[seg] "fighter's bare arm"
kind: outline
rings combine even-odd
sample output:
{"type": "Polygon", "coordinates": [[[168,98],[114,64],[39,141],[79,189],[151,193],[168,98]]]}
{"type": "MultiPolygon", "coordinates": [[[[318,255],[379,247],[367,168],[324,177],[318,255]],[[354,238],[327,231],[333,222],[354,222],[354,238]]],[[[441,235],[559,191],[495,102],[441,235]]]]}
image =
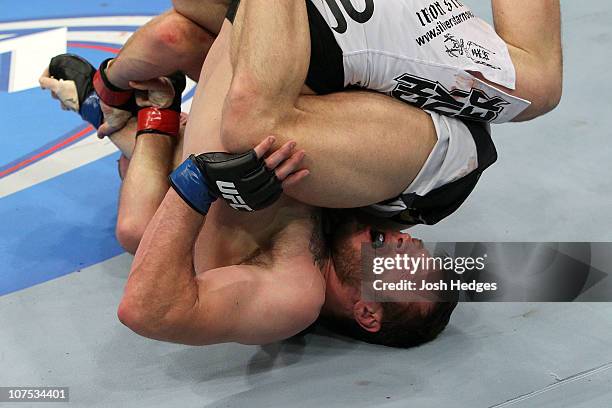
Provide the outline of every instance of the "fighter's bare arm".
{"type": "MultiPolygon", "coordinates": [[[[263,344],[287,338],[306,328],[317,318],[324,299],[324,286],[321,275],[312,261],[312,257],[301,250],[261,260],[255,264],[243,264],[196,272],[194,265],[194,247],[205,218],[187,206],[174,190],[170,190],[150,224],[137,251],[118,312],[119,319],[134,331],[149,338],[192,345],[202,345],[227,342],[237,342],[247,344],[263,344]]],[[[291,151],[286,149],[280,156],[276,152],[266,160],[269,167],[282,163],[282,158],[291,157],[291,151]]],[[[255,149],[259,156],[272,147],[273,140],[268,139],[255,149]]],[[[305,228],[299,222],[288,228],[305,228]]],[[[291,231],[292,236],[301,235],[298,231],[291,231]]],[[[292,168],[299,168],[299,163],[293,163],[292,168]]]]}
{"type": "Polygon", "coordinates": [[[559,0],[492,0],[493,13],[496,32],[507,44],[517,72],[517,80],[516,89],[508,92],[533,102],[531,106],[513,121],[526,121],[542,115],[554,109],[560,101],[562,93],[563,70],[561,36],[561,17],[559,0]]]}
{"type": "Polygon", "coordinates": [[[150,134],[138,137],[135,141],[135,148],[129,164],[129,168],[122,184],[120,196],[116,229],[116,235],[123,248],[134,255],[149,222],[156,212],[169,187],[167,179],[173,168],[176,142],[171,136],[150,134]]]}

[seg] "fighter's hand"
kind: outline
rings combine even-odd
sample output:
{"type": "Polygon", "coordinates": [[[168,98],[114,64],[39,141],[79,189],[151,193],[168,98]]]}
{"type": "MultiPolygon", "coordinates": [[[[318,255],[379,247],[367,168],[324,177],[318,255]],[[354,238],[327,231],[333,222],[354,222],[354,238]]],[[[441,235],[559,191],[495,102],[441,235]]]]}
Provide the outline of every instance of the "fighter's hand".
{"type": "Polygon", "coordinates": [[[136,95],[136,102],[139,107],[155,107],[164,109],[171,106],[175,97],[175,91],[172,82],[167,77],[162,77],[150,80],[137,82],[135,81],[130,82],[131,87],[137,90],[136,95]]]}
{"type": "Polygon", "coordinates": [[[39,79],[40,87],[44,90],[49,90],[53,98],[59,101],[62,109],[68,111],[79,112],[79,100],[75,81],[56,79],[50,76],[48,67],[43,73],[39,79]]]}
{"type": "MultiPolygon", "coordinates": [[[[59,80],[54,78],[49,75],[49,71],[47,68],[39,79],[39,83],[42,89],[49,90],[53,98],[59,100],[62,109],[79,113],[80,108],[77,88],[75,82],[71,80],[59,80]]],[[[101,108],[104,118],[104,122],[98,130],[98,137],[103,138],[111,135],[123,128],[132,115],[130,112],[125,111],[110,107],[100,101],[101,108]]]]}
{"type": "Polygon", "coordinates": [[[297,144],[291,140],[275,151],[273,148],[276,139],[271,135],[254,148],[258,158],[263,158],[267,168],[275,171],[276,176],[282,183],[284,189],[297,184],[310,174],[309,170],[303,168],[303,161],[305,157],[305,150],[295,150],[297,144]]]}
{"type": "Polygon", "coordinates": [[[104,118],[104,122],[98,129],[97,136],[100,139],[110,136],[124,128],[132,116],[132,113],[106,105],[104,102],[100,101],[100,105],[104,118]]]}

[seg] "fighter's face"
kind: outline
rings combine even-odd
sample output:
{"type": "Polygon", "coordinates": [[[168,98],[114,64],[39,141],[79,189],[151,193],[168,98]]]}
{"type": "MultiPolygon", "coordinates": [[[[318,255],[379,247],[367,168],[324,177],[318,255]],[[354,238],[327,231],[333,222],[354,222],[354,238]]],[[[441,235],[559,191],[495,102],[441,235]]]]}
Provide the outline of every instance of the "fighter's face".
{"type": "MultiPolygon", "coordinates": [[[[357,287],[361,284],[361,263],[362,245],[367,244],[386,256],[394,257],[397,255],[417,258],[430,255],[429,254],[422,241],[413,237],[407,233],[402,233],[390,228],[384,228],[354,222],[348,225],[344,225],[340,234],[341,238],[337,247],[335,263],[337,267],[336,272],[341,281],[357,287]]],[[[424,315],[434,304],[427,301],[427,293],[418,292],[414,298],[407,298],[403,292],[386,291],[384,294],[387,299],[405,307],[407,312],[424,315]]],[[[412,273],[408,270],[395,269],[387,270],[383,276],[384,282],[391,283],[409,279],[417,282],[423,279],[431,279],[436,275],[435,271],[420,268],[412,273]]]]}
{"type": "Polygon", "coordinates": [[[363,243],[369,243],[375,250],[383,246],[392,247],[397,249],[397,253],[402,254],[406,253],[411,256],[417,256],[425,251],[422,241],[413,237],[409,234],[400,232],[387,228],[378,228],[373,226],[355,223],[348,237],[351,247],[356,251],[360,251],[363,243]]]}
{"type": "MultiPolygon", "coordinates": [[[[345,246],[351,249],[342,252],[354,258],[351,267],[353,282],[361,282],[359,274],[361,270],[360,263],[363,249],[362,245],[366,244],[376,250],[376,257],[384,257],[395,258],[399,255],[403,259],[416,259],[429,257],[429,253],[420,239],[413,238],[410,234],[399,232],[393,229],[355,223],[346,232],[345,246]]],[[[395,283],[406,280],[414,281],[420,287],[423,280],[433,280],[438,276],[437,272],[422,266],[413,267],[409,260],[396,267],[388,268],[379,278],[388,283],[395,283]]],[[[407,300],[402,292],[390,292],[385,294],[399,302],[403,302],[407,300]]],[[[426,295],[426,293],[417,292],[421,295],[426,295]]]]}

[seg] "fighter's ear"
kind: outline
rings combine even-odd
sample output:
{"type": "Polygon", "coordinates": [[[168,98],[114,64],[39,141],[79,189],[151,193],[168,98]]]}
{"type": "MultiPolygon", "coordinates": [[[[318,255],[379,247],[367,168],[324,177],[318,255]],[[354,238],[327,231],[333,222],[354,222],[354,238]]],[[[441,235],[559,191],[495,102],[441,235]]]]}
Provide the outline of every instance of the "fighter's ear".
{"type": "Polygon", "coordinates": [[[367,302],[359,299],[353,306],[353,316],[356,322],[365,330],[372,333],[378,332],[381,328],[381,323],[383,312],[382,304],[375,302],[367,302]]]}

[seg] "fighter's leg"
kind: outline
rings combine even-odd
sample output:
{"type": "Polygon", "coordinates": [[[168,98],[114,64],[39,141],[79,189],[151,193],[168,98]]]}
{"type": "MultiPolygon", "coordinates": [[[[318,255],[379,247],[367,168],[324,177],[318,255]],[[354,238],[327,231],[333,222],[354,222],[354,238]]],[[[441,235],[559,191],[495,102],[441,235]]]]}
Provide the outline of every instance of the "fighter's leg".
{"type": "Polygon", "coordinates": [[[220,133],[223,103],[232,79],[231,66],[229,52],[231,33],[231,24],[226,20],[219,35],[210,50],[204,63],[193,100],[186,128],[183,149],[183,159],[192,154],[196,154],[208,151],[224,151],[225,147],[221,144],[220,133]]]}
{"type": "Polygon", "coordinates": [[[517,70],[517,82],[516,89],[509,92],[532,102],[531,106],[513,121],[520,121],[529,120],[549,112],[559,104],[562,95],[563,69],[561,37],[561,13],[559,0],[547,0],[535,1],[523,0],[510,2],[502,0],[492,0],[492,5],[495,28],[500,37],[508,44],[508,48],[517,70]]]}
{"type": "Polygon", "coordinates": [[[211,33],[217,35],[220,31],[231,0],[173,0],[173,5],[175,10],[211,33]]]}
{"type": "Polygon", "coordinates": [[[385,96],[366,92],[354,92],[323,96],[300,96],[310,63],[310,34],[306,2],[288,2],[281,0],[250,0],[242,3],[236,16],[231,49],[231,58],[234,75],[225,101],[222,123],[222,141],[226,149],[236,152],[252,147],[257,140],[267,133],[277,135],[280,144],[289,137],[307,152],[307,165],[312,172],[306,181],[288,192],[292,197],[311,205],[330,207],[352,207],[372,204],[396,196],[404,191],[421,169],[436,141],[434,125],[427,114],[385,96]]]}
{"type": "Polygon", "coordinates": [[[181,14],[173,10],[169,10],[151,21],[139,29],[126,43],[118,56],[106,71],[108,77],[111,83],[117,87],[124,89],[129,89],[129,81],[140,81],[167,75],[176,71],[185,72],[189,77],[197,79],[207,53],[214,40],[214,35],[181,14]]]}
{"type": "MultiPolygon", "coordinates": [[[[306,166],[312,174],[301,183],[287,191],[290,196],[308,204],[324,207],[357,207],[372,204],[396,196],[405,190],[421,169],[436,142],[435,128],[428,114],[386,96],[367,92],[347,92],[326,96],[301,96],[286,110],[282,120],[274,122],[268,131],[277,137],[277,147],[291,139],[297,142],[299,148],[306,151],[306,166]]],[[[230,86],[232,69],[228,46],[231,27],[228,21],[224,26],[210,54],[218,64],[213,70],[204,68],[202,79],[198,86],[186,132],[185,149],[184,155],[213,150],[224,149],[234,152],[243,152],[257,145],[255,140],[258,136],[255,132],[252,140],[238,132],[236,138],[220,138],[221,121],[223,105],[230,86]]],[[[241,127],[240,119],[236,118],[237,130],[241,127]]]]}
{"type": "Polygon", "coordinates": [[[233,77],[231,86],[226,98],[223,115],[222,130],[224,138],[259,138],[265,133],[270,131],[281,121],[289,119],[293,116],[297,99],[303,89],[310,62],[311,44],[306,1],[265,0],[248,0],[240,3],[232,29],[231,58],[233,77]]]}

